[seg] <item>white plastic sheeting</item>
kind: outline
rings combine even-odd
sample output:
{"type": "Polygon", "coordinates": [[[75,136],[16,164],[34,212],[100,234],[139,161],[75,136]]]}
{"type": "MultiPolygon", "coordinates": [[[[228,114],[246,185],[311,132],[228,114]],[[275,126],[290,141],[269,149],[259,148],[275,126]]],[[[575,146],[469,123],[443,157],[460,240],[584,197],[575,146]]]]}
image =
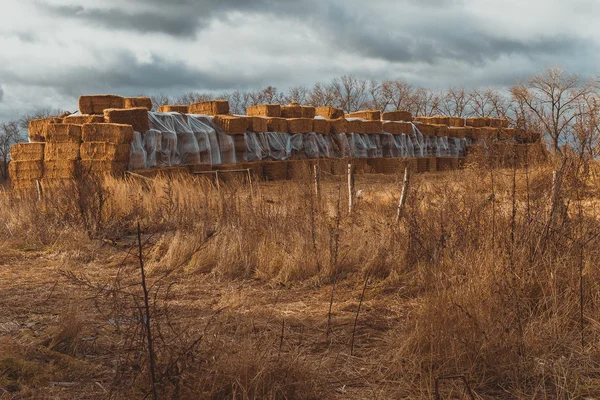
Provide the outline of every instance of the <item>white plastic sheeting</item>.
{"type": "Polygon", "coordinates": [[[142,169],[146,168],[147,162],[146,152],[144,149],[143,143],[142,136],[140,132],[134,132],[133,140],[130,146],[130,155],[128,167],[129,170],[133,170],[142,169]]]}
{"type": "Polygon", "coordinates": [[[173,118],[175,130],[177,137],[178,164],[200,164],[200,154],[198,142],[187,120],[190,118],[185,115],[178,113],[169,113],[173,118]]]}
{"type": "Polygon", "coordinates": [[[161,149],[161,132],[154,129],[150,129],[142,134],[142,144],[144,149],[146,153],[146,168],[152,168],[157,166],[157,160],[159,156],[161,149]]]}
{"type": "Polygon", "coordinates": [[[303,134],[299,133],[300,134],[294,134],[290,135],[290,139],[291,153],[292,156],[297,158],[301,158],[305,156],[304,151],[304,138],[303,134]]]}
{"type": "Polygon", "coordinates": [[[216,131],[210,126],[202,122],[198,119],[192,116],[188,116],[187,122],[197,141],[200,159],[200,164],[221,164],[221,156],[220,154],[216,131]]]}
{"type": "Polygon", "coordinates": [[[275,160],[285,160],[291,157],[292,151],[292,145],[290,136],[288,133],[272,132],[266,132],[261,134],[265,135],[267,147],[266,149],[268,158],[275,160]]]}
{"type": "Polygon", "coordinates": [[[412,124],[413,132],[410,138],[414,147],[414,157],[420,158],[425,157],[426,149],[425,140],[424,142],[424,137],[415,124],[412,124]]]}
{"type": "MultiPolygon", "coordinates": [[[[218,158],[220,158],[218,164],[230,164],[237,162],[235,151],[234,139],[223,131],[220,127],[213,123],[212,118],[204,115],[196,114],[188,114],[200,122],[208,126],[214,130],[216,134],[216,143],[211,143],[211,147],[218,150],[219,154],[218,158]]],[[[214,160],[215,160],[214,150],[212,154],[213,159],[213,164],[217,164],[214,160]]],[[[211,135],[209,135],[209,139],[211,139],[211,135]]]]}
{"type": "Polygon", "coordinates": [[[163,113],[159,113],[149,112],[150,128],[160,132],[160,146],[157,146],[156,155],[156,166],[162,167],[180,164],[177,147],[177,135],[175,129],[175,121],[171,114],[163,113]]]}

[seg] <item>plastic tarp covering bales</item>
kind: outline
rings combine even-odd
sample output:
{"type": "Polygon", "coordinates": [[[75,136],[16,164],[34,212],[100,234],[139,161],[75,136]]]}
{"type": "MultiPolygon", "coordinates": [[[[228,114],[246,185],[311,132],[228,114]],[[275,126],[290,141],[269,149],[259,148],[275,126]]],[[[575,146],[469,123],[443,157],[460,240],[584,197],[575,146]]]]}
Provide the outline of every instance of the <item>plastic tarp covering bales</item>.
{"type": "Polygon", "coordinates": [[[187,122],[194,135],[197,140],[201,164],[221,164],[221,159],[216,132],[213,128],[194,117],[188,116],[187,122]]]}
{"type": "MultiPolygon", "coordinates": [[[[189,114],[188,117],[191,116],[206,125],[212,128],[216,133],[217,142],[215,148],[219,149],[220,157],[220,163],[225,164],[232,164],[237,162],[235,152],[235,145],[232,137],[224,132],[220,127],[213,123],[212,119],[213,118],[198,114],[189,114]]],[[[213,164],[216,164],[215,159],[213,154],[213,164]]]]}
{"type": "Polygon", "coordinates": [[[349,136],[349,140],[351,151],[352,157],[357,158],[367,158],[368,154],[368,146],[365,142],[360,134],[350,133],[349,136]]]}
{"type": "Polygon", "coordinates": [[[150,128],[157,130],[161,133],[160,150],[157,151],[156,156],[156,166],[161,167],[175,165],[179,164],[179,159],[177,147],[177,135],[175,129],[175,121],[171,114],[164,113],[148,112],[150,128]]]}
{"type": "Polygon", "coordinates": [[[346,158],[351,156],[351,152],[350,143],[347,135],[342,133],[332,135],[333,151],[334,156],[341,158],[346,158]]]}
{"type": "Polygon", "coordinates": [[[296,155],[304,152],[304,139],[303,134],[299,133],[300,134],[294,134],[290,135],[290,143],[292,154],[296,155]]]}
{"type": "Polygon", "coordinates": [[[411,135],[411,137],[412,143],[414,147],[414,156],[418,158],[425,157],[425,144],[423,135],[421,133],[415,124],[412,124],[413,130],[413,135],[411,135]]]}
{"type": "Polygon", "coordinates": [[[142,169],[146,168],[147,161],[146,156],[146,152],[143,145],[142,136],[140,132],[134,132],[133,140],[130,146],[130,155],[128,167],[128,170],[133,170],[142,169]]]}
{"type": "Polygon", "coordinates": [[[331,157],[333,149],[330,144],[325,138],[325,136],[320,133],[316,133],[316,139],[319,151],[320,157],[327,157],[327,158],[331,157]]]}
{"type": "Polygon", "coordinates": [[[200,164],[200,155],[198,142],[190,126],[187,121],[188,117],[179,113],[170,113],[174,120],[175,131],[177,135],[177,146],[179,159],[177,164],[200,164]]]}
{"type": "Polygon", "coordinates": [[[244,135],[244,142],[245,146],[244,151],[244,161],[258,161],[263,159],[263,150],[257,133],[251,132],[246,132],[244,135]]]}
{"type": "MultiPolygon", "coordinates": [[[[382,153],[382,157],[389,158],[393,158],[404,157],[405,153],[403,149],[403,144],[401,140],[396,141],[394,135],[390,134],[391,133],[384,132],[381,137],[382,153]]],[[[399,134],[395,136],[400,136],[399,134]]]]}
{"type": "Polygon", "coordinates": [[[445,157],[449,155],[449,151],[448,138],[446,137],[438,137],[438,143],[437,152],[436,156],[441,157],[445,157]]]}
{"type": "Polygon", "coordinates": [[[291,155],[292,151],[292,145],[290,135],[286,133],[276,132],[267,132],[263,133],[266,138],[268,157],[274,160],[284,160],[288,159],[291,155]]]}
{"type": "Polygon", "coordinates": [[[303,135],[304,151],[308,158],[320,158],[321,155],[319,147],[318,139],[316,133],[312,132],[313,133],[307,133],[303,135]]]}
{"type": "Polygon", "coordinates": [[[161,132],[155,129],[150,129],[142,134],[142,144],[144,149],[146,153],[146,168],[152,168],[157,166],[157,157],[161,150],[161,132]]]}

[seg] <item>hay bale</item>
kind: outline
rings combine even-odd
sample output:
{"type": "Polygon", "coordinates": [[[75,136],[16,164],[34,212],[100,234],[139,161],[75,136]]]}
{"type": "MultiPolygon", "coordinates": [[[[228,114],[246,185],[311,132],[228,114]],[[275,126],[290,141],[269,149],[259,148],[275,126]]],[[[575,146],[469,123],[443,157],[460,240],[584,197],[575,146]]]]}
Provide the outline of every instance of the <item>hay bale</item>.
{"type": "Polygon", "coordinates": [[[479,134],[479,139],[489,140],[493,140],[498,138],[499,133],[499,129],[497,128],[488,127],[478,128],[479,134]]]}
{"type": "Polygon", "coordinates": [[[231,135],[243,135],[247,131],[249,124],[248,118],[243,116],[221,115],[216,115],[212,121],[218,126],[225,132],[231,135]]]}
{"type": "Polygon", "coordinates": [[[449,137],[460,138],[465,138],[467,133],[467,129],[464,127],[448,127],[448,135],[449,137]]]}
{"type": "Polygon", "coordinates": [[[43,160],[44,156],[44,151],[45,143],[18,143],[13,145],[10,149],[10,157],[12,161],[39,161],[43,160]]]}
{"type": "Polygon", "coordinates": [[[436,127],[435,125],[422,123],[423,124],[417,124],[415,125],[420,132],[425,136],[436,136],[436,127]]]}
{"type": "Polygon", "coordinates": [[[295,103],[290,103],[290,105],[285,106],[281,106],[281,117],[284,118],[302,118],[302,112],[303,114],[302,108],[301,106],[295,103]]]}
{"type": "Polygon", "coordinates": [[[449,128],[447,125],[441,124],[433,124],[435,131],[435,136],[440,137],[447,137],[449,128]]]}
{"type": "Polygon", "coordinates": [[[82,125],[68,124],[50,124],[45,127],[44,135],[46,142],[63,143],[65,142],[80,143],[82,139],[82,125]]]}
{"type": "Polygon", "coordinates": [[[363,110],[351,113],[350,113],[346,115],[346,118],[358,118],[369,121],[380,121],[381,119],[381,112],[378,110],[363,110]]]}
{"type": "Polygon", "coordinates": [[[288,170],[290,163],[289,161],[266,161],[262,163],[263,169],[263,175],[265,180],[270,181],[284,180],[288,179],[288,170]]]}
{"type": "Polygon", "coordinates": [[[85,96],[81,96],[79,99],[79,109],[82,114],[103,114],[105,109],[119,109],[125,107],[125,100],[123,97],[115,95],[89,95],[85,96]]]}
{"type": "Polygon", "coordinates": [[[115,144],[129,144],[133,141],[134,131],[132,125],[105,123],[92,123],[82,125],[82,136],[83,142],[105,142],[115,144]]]}
{"type": "Polygon", "coordinates": [[[56,178],[65,179],[72,178],[76,177],[77,171],[78,162],[76,161],[58,160],[60,161],[44,161],[43,174],[43,178],[56,178]]]}
{"type": "Polygon", "coordinates": [[[120,109],[107,109],[103,112],[106,123],[126,124],[132,126],[134,131],[141,132],[145,132],[150,129],[147,109],[143,107],[136,107],[138,108],[120,109]]]}
{"type": "Polygon", "coordinates": [[[308,118],[312,119],[315,118],[316,112],[316,108],[312,106],[301,106],[302,111],[301,116],[302,114],[302,118],[308,118]]]}
{"type": "Polygon", "coordinates": [[[478,117],[474,118],[467,118],[466,121],[466,125],[471,127],[480,128],[488,126],[488,119],[486,118],[481,117],[478,117]]]}
{"type": "Polygon", "coordinates": [[[209,101],[194,103],[188,106],[188,114],[198,114],[215,116],[216,115],[229,114],[229,104],[227,100],[215,100],[213,101],[209,101]]]}
{"type": "Polygon", "coordinates": [[[233,164],[237,166],[237,169],[248,169],[252,175],[253,179],[260,179],[264,176],[263,163],[261,162],[240,162],[242,163],[235,164],[233,164]]]}
{"type": "Polygon", "coordinates": [[[15,191],[30,191],[37,190],[38,186],[39,179],[20,179],[18,180],[12,180],[11,182],[12,190],[15,191]]]}
{"type": "Polygon", "coordinates": [[[508,140],[515,139],[517,136],[517,130],[514,128],[500,128],[499,131],[499,135],[500,139],[508,140]]]}
{"type": "Polygon", "coordinates": [[[161,105],[163,106],[159,106],[157,111],[163,113],[175,112],[185,114],[189,113],[188,112],[188,106],[186,105],[161,105]]]}
{"type": "Polygon", "coordinates": [[[432,124],[431,117],[427,117],[419,116],[420,117],[415,117],[414,120],[415,122],[419,122],[423,124],[432,124]]]}
{"type": "Polygon", "coordinates": [[[422,173],[427,172],[427,167],[428,165],[427,158],[417,158],[416,161],[416,172],[418,173],[422,173]]]}
{"type": "Polygon", "coordinates": [[[347,119],[346,121],[347,129],[348,133],[362,134],[366,133],[365,132],[363,124],[364,121],[360,119],[356,119],[352,118],[354,119],[347,119]]]}
{"type": "Polygon", "coordinates": [[[104,175],[121,176],[127,169],[127,162],[122,162],[102,160],[81,160],[80,163],[81,172],[84,176],[91,175],[95,175],[99,176],[104,175]]]}
{"type": "Polygon", "coordinates": [[[313,132],[313,119],[305,118],[287,118],[288,129],[288,133],[293,134],[304,133],[308,133],[313,132]]]}
{"type": "Polygon", "coordinates": [[[43,161],[39,160],[16,161],[12,160],[8,165],[9,176],[12,182],[23,180],[30,180],[41,179],[43,175],[43,161]]]}
{"type": "Polygon", "coordinates": [[[381,134],[383,129],[382,126],[382,122],[378,120],[376,121],[363,121],[363,125],[364,133],[367,134],[381,134]]]}
{"type": "Polygon", "coordinates": [[[82,125],[88,123],[104,123],[104,115],[91,115],[87,114],[85,115],[80,115],[68,116],[62,119],[62,124],[69,124],[82,125]]]}
{"type": "Polygon", "coordinates": [[[322,106],[320,107],[316,107],[315,110],[315,116],[319,116],[324,118],[327,119],[337,119],[344,118],[344,114],[343,110],[337,108],[326,106],[322,106]]]}
{"type": "Polygon", "coordinates": [[[426,160],[427,160],[426,165],[426,171],[429,172],[436,172],[437,170],[437,158],[435,157],[427,157],[426,160]]]}
{"type": "Polygon", "coordinates": [[[314,161],[310,160],[290,160],[288,168],[288,178],[295,181],[301,180],[312,179],[314,161]]]}
{"type": "Polygon", "coordinates": [[[438,157],[436,163],[437,161],[437,167],[438,171],[446,171],[455,170],[459,169],[459,158],[457,157],[438,157]]]}
{"type": "Polygon", "coordinates": [[[404,121],[411,122],[413,119],[411,112],[398,110],[397,111],[387,112],[382,113],[381,119],[385,121],[404,121]]]}
{"type": "Polygon", "coordinates": [[[46,126],[50,124],[62,123],[64,119],[53,117],[51,118],[37,119],[29,121],[28,128],[28,138],[31,143],[37,143],[45,141],[44,132],[46,126]]]}
{"type": "Polygon", "coordinates": [[[248,131],[253,132],[268,132],[268,121],[267,119],[262,117],[253,116],[251,117],[247,117],[248,123],[248,131]]]}
{"type": "Polygon", "coordinates": [[[465,120],[464,118],[456,117],[449,117],[448,120],[449,121],[448,125],[454,127],[464,127],[465,125],[465,120]]]}
{"type": "Polygon", "coordinates": [[[130,108],[144,108],[148,110],[149,111],[151,111],[153,107],[152,100],[149,98],[145,96],[142,96],[138,97],[128,97],[124,99],[124,107],[129,109],[130,108]]]}
{"type": "Polygon", "coordinates": [[[80,159],[80,143],[66,142],[59,143],[49,142],[45,144],[44,155],[44,161],[75,161],[80,159]]]}
{"type": "Polygon", "coordinates": [[[273,117],[275,118],[268,118],[267,121],[268,131],[271,132],[289,133],[288,130],[288,121],[284,118],[279,118],[273,117]]]}
{"type": "Polygon", "coordinates": [[[328,120],[322,119],[313,119],[313,130],[315,133],[319,133],[325,135],[329,135],[331,127],[330,128],[330,123],[328,120]]]}
{"type": "Polygon", "coordinates": [[[385,132],[396,135],[399,134],[405,134],[409,135],[413,133],[413,128],[411,122],[393,122],[382,122],[382,128],[383,132],[385,132]]]}
{"type": "Polygon", "coordinates": [[[129,161],[130,151],[130,144],[115,144],[103,142],[83,142],[80,147],[80,156],[82,160],[89,160],[112,161],[126,162],[129,161]]]}
{"type": "Polygon", "coordinates": [[[405,164],[405,160],[401,158],[372,158],[368,160],[368,165],[370,166],[373,173],[382,174],[399,174],[403,172],[405,164]]]}
{"type": "Polygon", "coordinates": [[[496,118],[489,118],[488,121],[488,126],[495,128],[508,128],[509,126],[509,121],[508,119],[496,118]]]}
{"type": "Polygon", "coordinates": [[[250,106],[246,108],[246,116],[263,117],[274,117],[278,118],[281,117],[281,106],[278,104],[263,104],[259,105],[250,106]]]}
{"type": "Polygon", "coordinates": [[[338,118],[340,119],[332,119],[328,120],[328,121],[330,125],[330,133],[335,134],[349,133],[348,132],[348,127],[347,122],[348,121],[343,118],[338,118]]]}

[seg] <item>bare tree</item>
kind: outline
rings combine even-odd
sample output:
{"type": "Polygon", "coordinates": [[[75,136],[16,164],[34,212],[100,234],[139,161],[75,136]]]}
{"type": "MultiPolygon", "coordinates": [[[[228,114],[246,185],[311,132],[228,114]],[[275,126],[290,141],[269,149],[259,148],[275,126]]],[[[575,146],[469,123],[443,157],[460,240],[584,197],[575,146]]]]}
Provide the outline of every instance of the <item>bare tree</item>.
{"type": "Polygon", "coordinates": [[[330,85],[325,85],[321,83],[316,83],[308,95],[308,104],[315,106],[333,106],[334,104],[335,95],[333,89],[330,85]]]}
{"type": "Polygon", "coordinates": [[[596,94],[589,94],[583,97],[583,101],[579,105],[579,109],[577,113],[573,127],[573,134],[569,141],[577,154],[580,160],[584,160],[597,159],[600,155],[600,104],[598,104],[598,98],[596,94]]]}
{"type": "Polygon", "coordinates": [[[295,86],[288,89],[285,102],[288,103],[297,103],[301,105],[306,105],[309,94],[309,90],[303,86],[295,86]]]}
{"type": "Polygon", "coordinates": [[[450,88],[442,95],[439,107],[439,109],[443,115],[455,117],[466,117],[467,112],[470,105],[471,98],[464,88],[450,88]]]}
{"type": "Polygon", "coordinates": [[[413,115],[424,116],[432,116],[439,113],[439,108],[441,99],[439,94],[433,91],[427,89],[421,88],[414,92],[413,99],[414,106],[412,111],[413,115]]]}
{"type": "Polygon", "coordinates": [[[21,131],[25,131],[28,129],[30,120],[39,119],[54,117],[67,114],[69,113],[64,111],[66,110],[45,108],[41,108],[29,113],[25,114],[17,121],[17,125],[21,131]]]}
{"type": "Polygon", "coordinates": [[[537,74],[530,78],[526,84],[517,84],[511,88],[511,93],[516,100],[522,102],[533,114],[543,129],[544,133],[551,138],[553,150],[562,155],[560,145],[567,136],[571,135],[574,123],[581,111],[580,104],[591,89],[588,84],[581,84],[579,76],[565,73],[561,67],[551,67],[541,74],[537,74]]]}
{"type": "Polygon", "coordinates": [[[367,92],[368,82],[363,79],[359,79],[352,75],[345,75],[341,77],[334,79],[332,83],[332,88],[336,106],[348,112],[353,112],[364,108],[364,107],[368,101],[367,96],[367,92]]]}
{"type": "Polygon", "coordinates": [[[381,86],[380,95],[382,98],[385,105],[381,110],[386,110],[395,111],[399,110],[408,111],[413,111],[415,103],[415,95],[413,87],[404,81],[398,80],[390,80],[382,82],[381,86]]]}
{"type": "Polygon", "coordinates": [[[19,121],[10,121],[6,122],[0,123],[0,176],[4,179],[8,179],[8,164],[10,160],[10,150],[11,146],[24,140],[24,136],[19,128],[19,121]]]}

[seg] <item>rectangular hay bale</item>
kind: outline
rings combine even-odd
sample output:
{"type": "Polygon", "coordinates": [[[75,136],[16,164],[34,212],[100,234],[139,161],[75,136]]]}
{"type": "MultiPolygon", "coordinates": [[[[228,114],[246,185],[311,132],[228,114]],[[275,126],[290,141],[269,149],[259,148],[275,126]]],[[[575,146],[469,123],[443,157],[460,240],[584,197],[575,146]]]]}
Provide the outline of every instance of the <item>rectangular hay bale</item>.
{"type": "Polygon", "coordinates": [[[72,142],[62,142],[56,143],[52,142],[48,142],[45,147],[44,152],[44,161],[77,161],[80,157],[80,144],[72,142]]]}
{"type": "Polygon", "coordinates": [[[330,125],[330,133],[333,134],[342,134],[348,133],[348,122],[346,119],[342,118],[337,118],[339,119],[332,119],[328,120],[328,121],[330,125]]]}
{"type": "Polygon", "coordinates": [[[364,120],[358,119],[353,118],[351,119],[347,119],[347,129],[348,133],[364,134],[365,132],[364,126],[363,124],[364,120]]]}
{"type": "Polygon", "coordinates": [[[420,124],[415,124],[416,128],[425,136],[436,136],[436,129],[435,125],[430,124],[426,123],[422,123],[420,124]]]}
{"type": "Polygon", "coordinates": [[[100,176],[105,175],[121,176],[127,169],[127,162],[121,162],[101,160],[81,160],[80,163],[81,172],[83,176],[92,175],[100,176]]]}
{"type": "Polygon", "coordinates": [[[225,132],[231,135],[243,135],[247,130],[249,125],[248,118],[243,116],[221,115],[216,115],[212,121],[221,128],[225,132]]]}
{"type": "Polygon", "coordinates": [[[229,104],[227,100],[215,100],[211,101],[207,101],[190,104],[187,111],[191,114],[198,114],[215,116],[216,115],[229,114],[229,104]]]}
{"type": "Polygon", "coordinates": [[[288,130],[288,122],[285,118],[281,118],[273,117],[274,118],[269,118],[267,119],[268,131],[271,132],[289,133],[288,130]]]}
{"type": "Polygon", "coordinates": [[[302,108],[299,104],[292,104],[285,106],[281,106],[281,117],[284,118],[302,118],[302,108]]]}
{"type": "Polygon", "coordinates": [[[103,142],[83,142],[80,147],[80,156],[82,160],[116,161],[127,162],[130,156],[130,144],[115,144],[103,142]]]}
{"type": "Polygon", "coordinates": [[[133,127],[131,125],[123,124],[101,123],[92,123],[82,125],[82,138],[83,142],[105,142],[115,144],[129,144],[133,141],[134,133],[133,127]]]}
{"type": "Polygon", "coordinates": [[[149,125],[148,110],[143,107],[136,107],[138,108],[120,109],[106,109],[104,112],[104,118],[107,123],[125,124],[132,126],[134,131],[141,132],[145,132],[150,129],[149,125]]]}
{"type": "Polygon", "coordinates": [[[313,131],[313,119],[305,118],[287,118],[288,129],[288,133],[292,134],[305,133],[309,133],[313,131]]]}
{"type": "Polygon", "coordinates": [[[407,111],[397,110],[398,111],[386,112],[382,113],[382,118],[380,119],[387,121],[405,121],[410,122],[414,119],[413,118],[411,113],[407,111]]]}
{"type": "Polygon", "coordinates": [[[74,115],[63,118],[61,122],[64,124],[71,124],[82,125],[88,123],[104,123],[104,115],[97,115],[83,114],[81,115],[74,115]]]}
{"type": "Polygon", "coordinates": [[[464,127],[465,125],[465,120],[464,118],[456,117],[448,117],[448,125],[454,127],[464,127]]]}
{"type": "Polygon", "coordinates": [[[382,122],[379,120],[375,121],[363,121],[363,125],[364,133],[367,134],[381,134],[382,132],[382,122]]]}
{"type": "Polygon", "coordinates": [[[253,132],[268,132],[268,121],[266,118],[255,116],[251,116],[253,117],[247,117],[248,125],[248,131],[253,132]]]}
{"type": "Polygon", "coordinates": [[[12,161],[39,161],[43,160],[44,156],[44,151],[45,143],[18,143],[13,145],[10,149],[10,157],[12,161]]]}
{"type": "Polygon", "coordinates": [[[480,117],[477,117],[473,118],[467,118],[466,121],[466,125],[471,127],[480,128],[488,126],[488,121],[486,118],[480,117]]]}
{"type": "Polygon", "coordinates": [[[246,108],[246,116],[265,117],[277,117],[277,118],[281,117],[281,106],[278,104],[263,104],[259,105],[250,106],[246,108]]]}
{"type": "Polygon", "coordinates": [[[103,114],[105,109],[119,109],[125,107],[125,100],[123,97],[115,95],[86,95],[80,97],[78,103],[81,114],[103,114]]]}
{"type": "Polygon", "coordinates": [[[76,177],[77,171],[78,161],[69,161],[61,160],[59,161],[44,161],[43,174],[43,178],[60,178],[64,179],[76,177]]]}
{"type": "Polygon", "coordinates": [[[344,114],[343,110],[336,108],[328,106],[322,106],[320,107],[316,107],[315,110],[315,116],[318,116],[322,117],[326,119],[337,119],[344,118],[344,114]]]}
{"type": "Polygon", "coordinates": [[[70,124],[50,124],[45,127],[44,136],[47,142],[53,142],[58,143],[65,142],[80,143],[82,139],[82,125],[70,124]]]}
{"type": "Polygon", "coordinates": [[[378,110],[362,110],[354,112],[353,112],[346,115],[346,118],[358,118],[369,121],[380,121],[381,119],[381,112],[378,110]]]}
{"type": "Polygon", "coordinates": [[[11,161],[8,166],[9,176],[12,181],[41,179],[43,175],[43,161],[39,160],[30,160],[28,161],[11,161]]]}
{"type": "Polygon", "coordinates": [[[49,124],[62,123],[62,119],[57,117],[53,117],[49,118],[45,118],[41,119],[30,120],[28,124],[28,137],[30,142],[34,143],[45,142],[44,131],[45,127],[49,124]]]}
{"type": "Polygon", "coordinates": [[[319,133],[325,135],[329,135],[331,127],[330,128],[330,123],[328,120],[322,119],[314,119],[313,122],[313,130],[315,133],[319,133]]]}
{"type": "Polygon", "coordinates": [[[188,112],[188,106],[186,105],[161,105],[163,106],[159,106],[157,111],[160,112],[164,113],[175,112],[185,114],[189,113],[188,112]]]}
{"type": "Polygon", "coordinates": [[[153,107],[152,100],[148,97],[144,96],[141,96],[137,97],[126,97],[124,100],[124,107],[127,108],[145,108],[149,111],[151,111],[153,107]]]}
{"type": "Polygon", "coordinates": [[[301,114],[302,118],[308,118],[312,119],[315,117],[316,113],[316,108],[312,106],[301,106],[302,112],[301,114]]]}

